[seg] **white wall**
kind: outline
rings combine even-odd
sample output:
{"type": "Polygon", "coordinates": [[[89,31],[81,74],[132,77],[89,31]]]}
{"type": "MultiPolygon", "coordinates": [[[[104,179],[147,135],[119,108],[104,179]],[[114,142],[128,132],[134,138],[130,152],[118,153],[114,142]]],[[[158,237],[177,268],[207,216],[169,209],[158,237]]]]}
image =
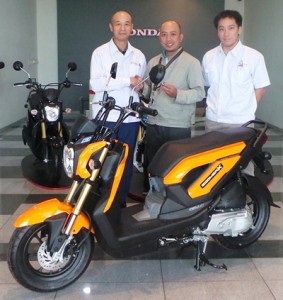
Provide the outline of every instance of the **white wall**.
{"type": "Polygon", "coordinates": [[[37,49],[38,57],[37,55],[38,63],[38,81],[44,84],[52,82],[57,82],[58,78],[58,53],[57,30],[57,0],[37,0],[37,49]]]}
{"type": "Polygon", "coordinates": [[[58,75],[57,34],[57,0],[0,0],[0,18],[1,22],[0,33],[0,61],[5,62],[5,68],[0,70],[0,129],[5,127],[25,117],[26,113],[24,106],[28,94],[28,90],[24,88],[14,88],[12,83],[24,81],[27,78],[23,72],[15,72],[12,67],[14,61],[19,60],[23,62],[25,69],[29,72],[32,77],[36,77],[43,84],[57,81],[58,75]]]}
{"type": "Polygon", "coordinates": [[[267,92],[259,106],[257,111],[257,115],[260,119],[264,120],[277,127],[283,129],[283,78],[282,74],[283,66],[283,57],[282,53],[283,45],[283,28],[282,24],[283,6],[283,0],[271,0],[267,1],[263,0],[248,0],[245,4],[245,14],[246,18],[245,29],[245,36],[246,44],[260,51],[264,55],[271,82],[271,86],[267,88],[267,92]]]}
{"type": "Polygon", "coordinates": [[[12,67],[14,61],[21,60],[30,73],[36,76],[37,72],[35,65],[30,64],[33,59],[37,56],[36,41],[36,0],[0,0],[0,18],[1,22],[0,33],[0,60],[5,63],[5,68],[0,70],[0,129],[24,117],[24,105],[26,100],[27,90],[23,88],[14,88],[12,83],[26,80],[24,73],[14,71],[12,67]]]}
{"type": "Polygon", "coordinates": [[[225,0],[225,9],[231,9],[239,11],[244,18],[244,10],[245,0],[225,0]]]}

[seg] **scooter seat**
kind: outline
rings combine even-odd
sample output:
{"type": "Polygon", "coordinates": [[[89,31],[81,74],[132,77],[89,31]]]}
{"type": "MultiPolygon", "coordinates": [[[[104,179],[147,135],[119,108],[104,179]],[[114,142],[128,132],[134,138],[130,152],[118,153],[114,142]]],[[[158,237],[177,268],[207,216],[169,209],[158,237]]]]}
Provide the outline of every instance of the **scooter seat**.
{"type": "Polygon", "coordinates": [[[148,172],[153,176],[163,177],[178,163],[184,158],[195,154],[242,141],[246,142],[256,135],[256,129],[249,127],[237,127],[235,128],[223,129],[215,131],[210,132],[203,135],[191,138],[173,141],[168,142],[161,146],[155,155],[148,167],[148,172]]]}

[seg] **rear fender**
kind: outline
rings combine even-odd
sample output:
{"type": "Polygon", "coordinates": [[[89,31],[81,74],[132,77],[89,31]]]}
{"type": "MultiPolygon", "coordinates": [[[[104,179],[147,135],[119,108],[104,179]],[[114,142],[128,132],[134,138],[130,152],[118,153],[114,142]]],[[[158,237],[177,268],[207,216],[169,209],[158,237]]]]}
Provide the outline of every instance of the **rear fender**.
{"type": "MultiPolygon", "coordinates": [[[[29,226],[42,223],[52,217],[56,216],[60,214],[65,214],[66,218],[73,212],[73,207],[62,202],[55,198],[53,198],[40,203],[33,206],[20,215],[16,220],[14,224],[16,228],[22,227],[29,226]]],[[[82,212],[78,216],[72,228],[71,234],[76,234],[83,228],[89,230],[90,226],[89,220],[87,216],[82,212]]],[[[91,228],[91,232],[94,233],[94,228],[91,228]]]]}
{"type": "Polygon", "coordinates": [[[275,207],[280,208],[280,206],[279,206],[273,202],[272,196],[270,191],[269,190],[266,186],[266,185],[261,182],[257,177],[251,176],[245,174],[243,175],[247,183],[247,185],[253,185],[258,187],[259,185],[263,186],[261,188],[265,195],[265,197],[269,205],[275,207]]]}

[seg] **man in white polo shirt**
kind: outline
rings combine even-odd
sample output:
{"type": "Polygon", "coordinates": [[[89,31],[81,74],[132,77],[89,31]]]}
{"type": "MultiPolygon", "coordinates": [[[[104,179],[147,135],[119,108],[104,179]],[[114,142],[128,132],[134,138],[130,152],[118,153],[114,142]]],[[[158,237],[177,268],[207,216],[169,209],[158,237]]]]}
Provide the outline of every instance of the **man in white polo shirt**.
{"type": "MultiPolygon", "coordinates": [[[[133,24],[131,15],[125,11],[119,11],[114,13],[110,21],[109,27],[113,35],[110,41],[100,46],[93,51],[91,59],[90,74],[90,89],[95,93],[93,102],[91,105],[92,117],[94,118],[101,107],[96,103],[102,99],[104,91],[107,90],[109,95],[115,99],[118,106],[124,107],[128,105],[130,97],[132,93],[132,88],[138,84],[143,78],[146,67],[146,60],[144,54],[139,50],[130,44],[129,39],[131,33],[133,29],[133,24]],[[111,67],[114,62],[118,62],[117,74],[116,78],[109,81],[109,76],[111,67]]],[[[120,185],[115,199],[119,200],[121,208],[126,207],[126,199],[130,186],[133,170],[133,157],[140,123],[139,119],[134,116],[129,116],[120,127],[118,132],[112,135],[112,138],[116,138],[120,141],[129,145],[129,153],[126,165],[120,185]]],[[[111,110],[106,123],[106,127],[113,128],[119,116],[118,110],[111,110]]],[[[139,102],[139,98],[136,91],[133,96],[133,102],[139,102]]],[[[135,90],[142,88],[142,85],[135,90]]]]}
{"type": "Polygon", "coordinates": [[[242,17],[239,12],[231,10],[224,10],[217,15],[214,20],[214,25],[217,30],[220,43],[220,45],[207,52],[203,57],[202,68],[206,86],[208,86],[207,97],[206,101],[207,105],[206,112],[206,131],[209,131],[221,128],[235,127],[255,119],[255,113],[258,105],[266,91],[266,87],[270,85],[270,82],[263,55],[256,50],[243,45],[239,39],[242,28],[242,17]]]}

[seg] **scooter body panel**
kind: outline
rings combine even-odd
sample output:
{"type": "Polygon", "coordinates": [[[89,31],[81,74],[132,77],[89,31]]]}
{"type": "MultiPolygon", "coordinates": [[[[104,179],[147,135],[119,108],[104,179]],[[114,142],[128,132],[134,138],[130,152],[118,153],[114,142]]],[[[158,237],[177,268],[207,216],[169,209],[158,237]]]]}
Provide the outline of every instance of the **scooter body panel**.
{"type": "Polygon", "coordinates": [[[203,196],[211,192],[211,191],[219,182],[235,165],[239,160],[240,158],[239,154],[228,158],[217,160],[209,166],[205,172],[187,189],[187,191],[189,195],[192,199],[197,198],[201,196],[203,196]]]}
{"type": "MultiPolygon", "coordinates": [[[[14,226],[18,228],[38,224],[45,222],[49,218],[61,214],[66,213],[66,219],[72,213],[73,207],[62,202],[55,198],[53,198],[40,203],[33,206],[27,210],[16,219],[14,226]]],[[[72,234],[77,234],[83,227],[89,230],[90,226],[89,220],[83,212],[77,217],[75,224],[72,229],[72,234]]],[[[93,234],[95,229],[92,229],[93,234]]]]}
{"type": "Polygon", "coordinates": [[[158,249],[158,239],[164,236],[179,235],[186,232],[187,233],[190,227],[204,221],[208,218],[207,212],[204,208],[200,211],[195,213],[194,216],[187,217],[171,220],[164,220],[158,219],[143,221],[141,222],[135,219],[135,215],[143,210],[143,204],[139,204],[123,209],[119,219],[117,222],[113,222],[113,217],[110,211],[105,213],[99,208],[94,212],[93,219],[95,225],[96,231],[95,235],[98,242],[105,252],[115,257],[125,257],[147,253],[158,249]]]}
{"type": "Polygon", "coordinates": [[[76,166],[77,164],[76,174],[82,178],[86,178],[90,177],[91,174],[89,169],[87,166],[88,161],[89,163],[90,158],[93,154],[106,146],[107,142],[105,141],[98,141],[100,142],[92,143],[90,144],[85,147],[80,154],[77,162],[75,161],[76,166]]]}
{"type": "Polygon", "coordinates": [[[187,157],[182,160],[173,167],[164,178],[163,182],[167,185],[172,184],[176,184],[180,183],[187,174],[192,170],[198,167],[213,163],[216,161],[224,160],[228,157],[235,156],[237,157],[236,162],[239,158],[240,154],[246,146],[245,142],[240,142],[234,144],[198,153],[187,157]]]}

